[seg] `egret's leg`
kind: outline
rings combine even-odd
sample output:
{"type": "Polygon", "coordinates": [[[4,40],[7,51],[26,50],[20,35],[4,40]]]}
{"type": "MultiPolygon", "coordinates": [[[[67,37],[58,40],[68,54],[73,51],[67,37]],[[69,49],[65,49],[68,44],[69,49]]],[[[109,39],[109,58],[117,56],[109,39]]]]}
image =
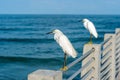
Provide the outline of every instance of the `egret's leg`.
{"type": "Polygon", "coordinates": [[[67,54],[65,52],[64,57],[64,63],[62,68],[61,69],[62,71],[66,71],[68,69],[66,65],[67,61],[67,54]]]}
{"type": "Polygon", "coordinates": [[[88,44],[92,44],[92,34],[90,34],[90,42],[89,40],[88,44]]]}
{"type": "Polygon", "coordinates": [[[90,34],[90,41],[92,44],[92,34],[90,34]]]}
{"type": "Polygon", "coordinates": [[[65,52],[64,57],[64,62],[63,69],[66,65],[67,61],[67,56],[65,52]]]}

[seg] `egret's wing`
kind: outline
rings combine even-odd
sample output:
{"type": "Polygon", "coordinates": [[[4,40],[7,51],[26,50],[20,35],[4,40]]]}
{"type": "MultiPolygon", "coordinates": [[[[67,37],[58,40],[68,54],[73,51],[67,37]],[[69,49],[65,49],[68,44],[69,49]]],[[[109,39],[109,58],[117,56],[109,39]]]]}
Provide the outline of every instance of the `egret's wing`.
{"type": "Polygon", "coordinates": [[[96,39],[98,36],[97,32],[93,23],[91,22],[87,22],[88,29],[93,36],[95,36],[96,39]]]}
{"type": "Polygon", "coordinates": [[[76,50],[74,49],[71,43],[65,35],[63,35],[59,37],[59,41],[58,42],[59,44],[62,48],[65,53],[73,57],[74,59],[77,55],[76,50]]]}

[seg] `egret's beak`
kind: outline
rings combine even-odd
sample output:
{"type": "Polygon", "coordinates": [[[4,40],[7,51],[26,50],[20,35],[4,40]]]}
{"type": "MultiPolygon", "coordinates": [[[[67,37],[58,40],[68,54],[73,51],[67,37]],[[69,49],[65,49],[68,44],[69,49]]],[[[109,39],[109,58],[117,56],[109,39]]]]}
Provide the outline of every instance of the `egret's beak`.
{"type": "Polygon", "coordinates": [[[52,31],[45,34],[49,34],[54,33],[52,31]]]}

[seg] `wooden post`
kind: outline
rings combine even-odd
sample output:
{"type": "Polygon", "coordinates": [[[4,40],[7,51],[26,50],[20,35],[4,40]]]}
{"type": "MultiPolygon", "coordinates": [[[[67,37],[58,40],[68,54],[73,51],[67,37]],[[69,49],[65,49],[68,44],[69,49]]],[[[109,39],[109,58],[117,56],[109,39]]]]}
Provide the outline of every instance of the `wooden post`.
{"type": "MultiPolygon", "coordinates": [[[[101,46],[98,44],[86,44],[84,47],[83,54],[92,49],[93,48],[96,50],[93,52],[86,58],[82,61],[82,66],[86,64],[87,62],[93,58],[94,58],[94,61],[85,69],[81,72],[81,77],[84,77],[86,74],[86,72],[87,74],[92,67],[94,69],[92,73],[91,74],[87,76],[85,80],[89,80],[93,79],[96,80],[100,80],[100,56],[101,58],[100,54],[101,46]]],[[[83,80],[83,79],[82,78],[82,80],[83,80]]]]}
{"type": "Polygon", "coordinates": [[[116,40],[115,44],[116,48],[115,52],[116,56],[115,55],[116,59],[116,65],[117,63],[116,68],[116,80],[120,80],[120,47],[119,49],[120,45],[120,28],[117,28],[116,31],[116,40]]]}
{"type": "Polygon", "coordinates": [[[62,80],[62,72],[60,71],[46,70],[40,70],[42,69],[35,71],[28,75],[28,80],[62,80]]]}
{"type": "Polygon", "coordinates": [[[115,80],[115,68],[116,66],[115,66],[115,34],[105,34],[104,38],[105,40],[111,36],[113,37],[103,47],[106,48],[106,50],[104,50],[102,56],[104,56],[108,51],[111,50],[110,54],[109,54],[109,60],[111,65],[112,65],[110,66],[109,71],[110,71],[110,74],[112,74],[110,75],[109,80],[115,80]],[[106,47],[107,47],[107,48],[106,47]]]}

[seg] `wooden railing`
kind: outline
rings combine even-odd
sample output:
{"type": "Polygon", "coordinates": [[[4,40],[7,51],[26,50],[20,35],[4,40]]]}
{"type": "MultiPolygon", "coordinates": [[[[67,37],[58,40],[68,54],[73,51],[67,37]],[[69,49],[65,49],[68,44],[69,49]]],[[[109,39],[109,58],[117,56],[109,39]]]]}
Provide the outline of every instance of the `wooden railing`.
{"type": "MultiPolygon", "coordinates": [[[[74,80],[74,78],[78,75],[80,75],[80,79],[78,80],[120,80],[120,78],[118,77],[120,70],[120,29],[116,29],[115,33],[113,34],[105,34],[104,39],[104,41],[99,44],[85,44],[83,50],[83,55],[71,63],[67,65],[68,69],[69,69],[75,65],[80,62],[82,62],[82,67],[73,73],[74,74],[70,76],[66,79],[64,79],[65,80],[74,80]]],[[[28,75],[28,80],[59,80],[63,80],[62,78],[63,72],[63,71],[44,70],[38,70],[28,75]]]]}

